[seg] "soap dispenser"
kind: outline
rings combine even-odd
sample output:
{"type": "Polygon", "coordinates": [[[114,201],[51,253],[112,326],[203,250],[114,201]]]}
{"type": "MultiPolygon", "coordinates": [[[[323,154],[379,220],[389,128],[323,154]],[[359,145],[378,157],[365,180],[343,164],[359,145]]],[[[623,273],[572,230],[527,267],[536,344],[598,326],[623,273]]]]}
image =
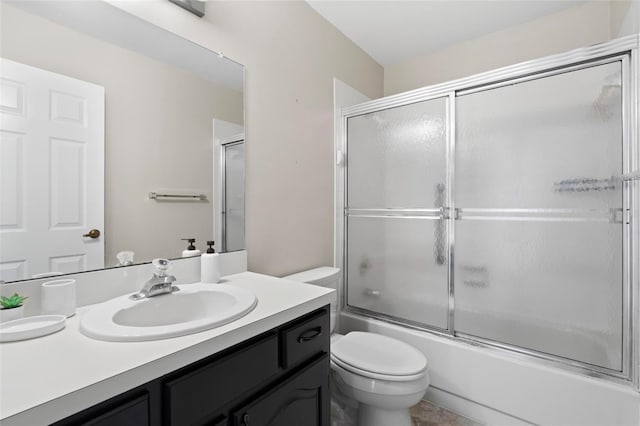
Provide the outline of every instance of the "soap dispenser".
{"type": "Polygon", "coordinates": [[[196,249],[195,245],[194,244],[196,240],[193,238],[190,238],[186,239],[181,239],[184,241],[188,241],[189,245],[188,245],[187,249],[182,252],[182,257],[188,257],[197,256],[201,254],[200,250],[196,249]]]}
{"type": "Polygon", "coordinates": [[[201,277],[200,281],[203,283],[218,283],[220,280],[219,254],[215,252],[214,247],[214,241],[207,241],[208,248],[205,254],[201,254],[201,277]]]}

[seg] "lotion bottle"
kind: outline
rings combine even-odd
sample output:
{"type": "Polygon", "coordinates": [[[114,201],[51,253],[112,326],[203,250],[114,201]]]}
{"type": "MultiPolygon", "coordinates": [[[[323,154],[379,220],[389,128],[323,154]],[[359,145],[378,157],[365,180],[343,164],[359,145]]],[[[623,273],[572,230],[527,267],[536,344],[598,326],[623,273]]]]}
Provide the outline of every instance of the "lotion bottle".
{"type": "Polygon", "coordinates": [[[188,241],[189,244],[186,250],[183,250],[182,255],[182,257],[191,257],[196,256],[201,254],[200,250],[196,249],[195,245],[194,244],[196,240],[193,238],[189,238],[187,239],[183,239],[181,240],[188,241]]]}
{"type": "Polygon", "coordinates": [[[218,283],[220,280],[219,254],[215,252],[214,247],[214,241],[207,241],[208,248],[206,252],[201,255],[201,277],[200,281],[203,283],[218,283]]]}

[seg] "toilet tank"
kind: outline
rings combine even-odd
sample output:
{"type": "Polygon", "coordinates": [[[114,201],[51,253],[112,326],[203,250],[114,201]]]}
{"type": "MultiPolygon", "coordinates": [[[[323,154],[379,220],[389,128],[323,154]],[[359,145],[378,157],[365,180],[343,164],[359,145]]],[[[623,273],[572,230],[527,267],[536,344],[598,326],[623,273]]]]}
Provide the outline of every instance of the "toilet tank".
{"type": "Polygon", "coordinates": [[[330,288],[337,289],[339,277],[340,269],[332,267],[328,267],[320,267],[304,271],[283,277],[283,278],[304,283],[312,284],[330,288]]]}
{"type": "MultiPolygon", "coordinates": [[[[290,275],[282,277],[282,278],[303,283],[312,284],[337,290],[340,274],[340,269],[333,267],[328,267],[324,266],[300,272],[290,275]]],[[[331,303],[330,320],[330,330],[332,334],[335,329],[337,310],[337,303],[331,303]]]]}

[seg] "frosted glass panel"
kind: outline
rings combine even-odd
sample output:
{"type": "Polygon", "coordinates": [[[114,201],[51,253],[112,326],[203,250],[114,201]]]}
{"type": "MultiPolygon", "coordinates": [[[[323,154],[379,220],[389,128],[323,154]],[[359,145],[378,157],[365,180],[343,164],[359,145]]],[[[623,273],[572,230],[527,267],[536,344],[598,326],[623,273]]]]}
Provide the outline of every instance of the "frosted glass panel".
{"type": "Polygon", "coordinates": [[[430,208],[434,207],[435,188],[446,181],[447,98],[441,98],[389,109],[350,118],[348,122],[348,207],[353,208],[430,208]]]}
{"type": "Polygon", "coordinates": [[[622,325],[622,224],[591,221],[569,222],[486,220],[463,220],[456,223],[455,306],[455,327],[456,331],[617,370],[621,370],[622,325]]]}
{"type": "Polygon", "coordinates": [[[245,225],[244,186],[245,166],[244,143],[225,145],[225,220],[224,224],[225,228],[225,251],[235,251],[245,249],[245,225]]]}
{"type": "Polygon", "coordinates": [[[620,178],[623,169],[622,112],[622,63],[618,61],[456,97],[455,162],[454,194],[445,186],[447,173],[447,98],[441,98],[348,118],[347,204],[346,231],[347,305],[420,324],[446,329],[479,340],[493,342],[622,372],[623,361],[624,290],[623,273],[623,193],[620,178]],[[443,206],[451,198],[455,199],[456,219],[411,216],[436,212],[398,209],[433,209],[443,206]],[[448,226],[455,226],[455,252],[448,253],[448,226]],[[448,313],[449,295],[448,278],[452,280],[456,312],[448,313]],[[451,254],[454,276],[449,278],[447,264],[451,254]],[[453,325],[447,321],[453,313],[453,325]]]}
{"type": "Polygon", "coordinates": [[[461,220],[456,221],[455,302],[455,331],[620,371],[622,367],[623,278],[621,209],[622,193],[619,177],[622,171],[621,62],[616,62],[463,96],[457,98],[456,181],[456,207],[461,209],[461,220]]]}
{"type": "Polygon", "coordinates": [[[348,282],[347,297],[348,305],[436,327],[447,328],[448,306],[447,265],[442,245],[438,244],[445,236],[442,220],[434,218],[430,219],[370,217],[350,216],[348,220],[347,278],[348,282]]]}
{"type": "Polygon", "coordinates": [[[621,206],[621,186],[617,178],[622,173],[621,62],[607,64],[463,96],[456,98],[457,123],[456,144],[456,202],[458,207],[491,208],[579,208],[602,209],[621,206]]]}

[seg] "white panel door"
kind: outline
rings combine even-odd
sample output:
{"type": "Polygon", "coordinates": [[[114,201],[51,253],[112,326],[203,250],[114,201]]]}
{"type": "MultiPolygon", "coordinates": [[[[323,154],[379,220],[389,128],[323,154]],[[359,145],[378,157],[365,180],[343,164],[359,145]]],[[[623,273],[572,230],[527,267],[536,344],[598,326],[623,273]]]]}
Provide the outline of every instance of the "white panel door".
{"type": "Polygon", "coordinates": [[[6,281],[30,278],[34,275],[49,272],[67,273],[104,267],[104,237],[93,238],[82,236],[92,229],[104,230],[104,87],[5,59],[0,59],[0,279],[6,281]]]}

